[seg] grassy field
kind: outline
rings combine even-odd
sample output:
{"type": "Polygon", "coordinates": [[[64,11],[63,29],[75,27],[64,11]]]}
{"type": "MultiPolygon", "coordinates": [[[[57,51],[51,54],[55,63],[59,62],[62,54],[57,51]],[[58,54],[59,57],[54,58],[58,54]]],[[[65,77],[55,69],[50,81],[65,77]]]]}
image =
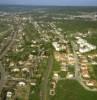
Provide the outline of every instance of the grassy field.
{"type": "Polygon", "coordinates": [[[40,96],[39,93],[40,89],[39,91],[39,85],[36,87],[31,87],[30,91],[29,100],[39,100],[40,96]]]}
{"type": "Polygon", "coordinates": [[[90,34],[87,38],[86,36],[86,40],[90,43],[92,43],[92,44],[97,46],[97,32],[90,34]]]}
{"type": "Polygon", "coordinates": [[[8,29],[8,25],[2,22],[0,22],[0,32],[4,31],[8,29]]]}
{"type": "Polygon", "coordinates": [[[97,31],[96,25],[97,27],[97,22],[95,21],[96,22],[92,21],[78,20],[63,20],[65,21],[59,22],[56,24],[58,28],[59,27],[63,29],[63,31],[68,32],[86,32],[91,29],[92,30],[97,31]]]}
{"type": "Polygon", "coordinates": [[[54,59],[53,64],[53,70],[56,71],[60,71],[60,66],[61,68],[60,62],[56,61],[55,57],[54,59]]]}
{"type": "Polygon", "coordinates": [[[50,97],[50,100],[97,100],[97,92],[91,92],[84,90],[85,89],[81,86],[80,85],[78,82],[71,80],[67,80],[65,81],[59,81],[57,85],[56,91],[56,95],[52,97],[50,97]]]}
{"type": "Polygon", "coordinates": [[[32,38],[33,36],[33,39],[38,39],[40,35],[39,34],[37,30],[36,30],[32,24],[26,23],[26,25],[24,29],[24,31],[27,35],[27,37],[30,41],[32,38]]]}
{"type": "Polygon", "coordinates": [[[92,78],[92,79],[96,79],[97,81],[97,65],[93,65],[91,66],[93,71],[90,73],[92,78]]]}

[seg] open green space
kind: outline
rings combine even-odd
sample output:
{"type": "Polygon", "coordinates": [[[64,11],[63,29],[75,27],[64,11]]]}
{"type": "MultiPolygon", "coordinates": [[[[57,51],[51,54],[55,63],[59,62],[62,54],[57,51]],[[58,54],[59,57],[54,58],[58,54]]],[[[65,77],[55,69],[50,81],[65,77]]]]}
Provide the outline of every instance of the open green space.
{"type": "Polygon", "coordinates": [[[71,80],[67,80],[63,81],[60,81],[57,83],[56,94],[55,96],[51,96],[50,99],[51,100],[97,100],[97,92],[90,92],[84,89],[77,81],[71,80]]]}
{"type": "Polygon", "coordinates": [[[31,40],[33,38],[34,39],[38,39],[40,35],[39,36],[38,30],[36,30],[34,26],[32,24],[26,23],[25,28],[24,26],[24,31],[27,35],[27,39],[31,40]]]}
{"type": "Polygon", "coordinates": [[[92,65],[88,68],[90,68],[89,72],[91,76],[91,79],[97,80],[97,65],[92,65]]]}
{"type": "Polygon", "coordinates": [[[61,64],[59,63],[61,62],[56,61],[56,59],[54,57],[53,64],[53,70],[56,71],[60,71],[61,64]]]}
{"type": "Polygon", "coordinates": [[[0,32],[7,30],[9,28],[7,24],[3,22],[0,22],[0,32]]]}
{"type": "Polygon", "coordinates": [[[95,33],[92,33],[88,36],[85,38],[88,42],[92,44],[97,46],[97,32],[93,32],[95,33]]]}
{"type": "Polygon", "coordinates": [[[74,73],[75,71],[75,66],[73,65],[67,65],[69,72],[74,73]]]}
{"type": "Polygon", "coordinates": [[[97,79],[97,65],[94,65],[93,68],[96,79],[97,79]]]}
{"type": "Polygon", "coordinates": [[[67,72],[61,71],[60,70],[59,74],[61,78],[65,78],[67,74],[67,72]]]}
{"type": "Polygon", "coordinates": [[[96,21],[92,21],[78,20],[65,20],[61,22],[59,22],[56,24],[58,28],[59,27],[63,29],[63,31],[72,33],[77,32],[86,32],[91,29],[95,31],[97,31],[97,27],[96,29],[97,25],[97,22],[96,21]]]}
{"type": "Polygon", "coordinates": [[[40,100],[40,91],[39,93],[40,89],[39,86],[40,88],[40,80],[37,85],[38,86],[31,86],[30,91],[29,100],[40,100]]]}

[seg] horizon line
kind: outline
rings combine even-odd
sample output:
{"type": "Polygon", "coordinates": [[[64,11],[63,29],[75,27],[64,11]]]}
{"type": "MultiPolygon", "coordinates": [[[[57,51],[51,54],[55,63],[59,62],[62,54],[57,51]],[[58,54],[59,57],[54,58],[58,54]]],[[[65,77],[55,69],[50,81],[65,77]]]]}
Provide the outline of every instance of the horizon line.
{"type": "Polygon", "coordinates": [[[66,7],[64,6],[71,7],[97,7],[97,5],[43,5],[31,4],[0,4],[2,6],[8,6],[6,5],[11,6],[59,6],[66,7]]]}

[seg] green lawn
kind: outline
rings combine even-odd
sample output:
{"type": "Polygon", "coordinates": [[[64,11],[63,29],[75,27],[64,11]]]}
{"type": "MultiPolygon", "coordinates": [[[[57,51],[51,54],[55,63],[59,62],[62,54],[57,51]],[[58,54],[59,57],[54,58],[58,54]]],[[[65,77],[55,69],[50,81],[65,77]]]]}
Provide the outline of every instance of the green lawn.
{"type": "Polygon", "coordinates": [[[66,80],[64,81],[59,81],[57,85],[56,91],[56,95],[54,97],[50,97],[50,100],[97,100],[97,92],[91,92],[84,90],[85,89],[81,86],[80,85],[78,82],[71,80],[66,80]]]}
{"type": "Polygon", "coordinates": [[[39,100],[40,97],[39,92],[39,86],[35,87],[33,88],[32,86],[30,90],[29,100],[39,100]]]}
{"type": "Polygon", "coordinates": [[[93,68],[95,76],[96,80],[97,78],[97,65],[94,65],[93,68]]]}
{"type": "Polygon", "coordinates": [[[54,57],[53,64],[53,70],[56,71],[60,71],[60,66],[61,68],[60,62],[56,61],[56,59],[54,57]]]}

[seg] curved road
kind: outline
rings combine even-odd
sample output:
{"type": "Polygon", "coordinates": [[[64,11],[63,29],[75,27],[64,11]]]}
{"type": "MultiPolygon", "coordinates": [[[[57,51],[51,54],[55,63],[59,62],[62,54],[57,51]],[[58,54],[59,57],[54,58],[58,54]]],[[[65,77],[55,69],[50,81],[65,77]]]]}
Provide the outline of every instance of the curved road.
{"type": "Polygon", "coordinates": [[[80,73],[80,67],[78,57],[76,53],[75,46],[75,44],[72,40],[71,43],[72,46],[75,59],[75,78],[84,88],[85,89],[89,91],[97,92],[97,89],[92,89],[86,86],[84,82],[83,84],[83,80],[80,73]]]}

